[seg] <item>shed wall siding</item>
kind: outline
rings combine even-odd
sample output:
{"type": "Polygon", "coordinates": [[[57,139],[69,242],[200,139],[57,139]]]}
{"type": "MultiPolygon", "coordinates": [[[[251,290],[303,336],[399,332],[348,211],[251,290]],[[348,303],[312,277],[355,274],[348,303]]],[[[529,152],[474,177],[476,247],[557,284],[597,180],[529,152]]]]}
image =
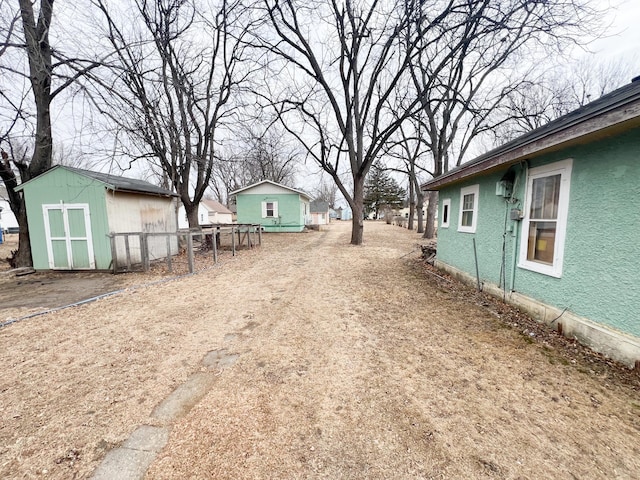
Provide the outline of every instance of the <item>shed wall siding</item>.
{"type": "MultiPolygon", "coordinates": [[[[640,211],[637,207],[637,200],[640,196],[640,129],[634,129],[624,134],[547,155],[530,162],[528,166],[532,168],[570,158],[574,159],[573,165],[562,277],[557,278],[516,267],[514,290],[560,309],[566,309],[593,321],[635,336],[640,336],[640,321],[636,312],[640,299],[637,286],[640,282],[640,269],[637,265],[638,239],[640,232],[640,211]]],[[[511,207],[523,208],[526,179],[523,169],[518,179],[515,195],[520,204],[507,205],[503,198],[495,195],[496,184],[507,170],[495,174],[476,177],[439,191],[440,209],[444,199],[451,198],[450,228],[439,228],[438,256],[439,260],[475,276],[475,268],[472,239],[476,238],[478,263],[481,280],[499,285],[502,259],[502,247],[505,217],[511,207]],[[478,221],[476,234],[457,233],[460,196],[460,188],[473,184],[480,184],[478,221]]],[[[510,289],[511,271],[514,250],[519,248],[521,223],[510,221],[507,216],[507,228],[505,248],[506,286],[510,289]],[[515,238],[509,229],[515,229],[519,237],[515,238]]]]}
{"type": "Polygon", "coordinates": [[[247,194],[241,193],[237,195],[237,201],[238,223],[247,223],[262,224],[265,230],[269,232],[297,232],[302,231],[305,225],[304,206],[305,204],[307,215],[309,215],[309,202],[302,198],[297,194],[247,194]],[[278,202],[278,218],[262,218],[262,202],[278,202]]]}
{"type": "Polygon", "coordinates": [[[47,253],[44,220],[42,208],[42,204],[58,204],[62,203],[85,204],[89,205],[96,269],[110,269],[111,253],[108,235],[109,230],[104,196],[105,188],[104,184],[95,180],[85,177],[63,169],[55,169],[45,175],[34,179],[24,187],[25,200],[29,222],[33,263],[35,269],[49,269],[47,253]]]}
{"type": "MultiPolygon", "coordinates": [[[[153,233],[176,232],[177,228],[176,200],[172,198],[121,192],[109,191],[106,196],[106,206],[109,219],[110,231],[114,233],[137,232],[153,233]]],[[[158,236],[150,236],[148,240],[150,261],[167,256],[166,237],[158,236]]],[[[137,263],[141,261],[140,244],[138,238],[131,236],[129,248],[132,262],[137,263]]],[[[126,259],[124,241],[122,237],[118,237],[116,245],[119,259],[126,259]]],[[[171,241],[171,248],[173,255],[178,252],[177,238],[173,237],[171,241]]]]}

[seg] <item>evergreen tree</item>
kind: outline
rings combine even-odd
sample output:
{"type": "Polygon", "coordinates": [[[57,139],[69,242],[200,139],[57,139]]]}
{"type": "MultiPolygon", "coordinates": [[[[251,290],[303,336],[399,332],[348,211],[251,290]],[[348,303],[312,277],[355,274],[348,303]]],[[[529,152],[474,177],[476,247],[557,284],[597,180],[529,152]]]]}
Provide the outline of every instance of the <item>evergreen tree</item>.
{"type": "Polygon", "coordinates": [[[375,218],[379,218],[382,211],[402,208],[406,194],[406,190],[400,186],[396,180],[389,174],[378,161],[372,167],[365,184],[364,201],[364,212],[366,217],[373,212],[375,213],[375,218]]]}

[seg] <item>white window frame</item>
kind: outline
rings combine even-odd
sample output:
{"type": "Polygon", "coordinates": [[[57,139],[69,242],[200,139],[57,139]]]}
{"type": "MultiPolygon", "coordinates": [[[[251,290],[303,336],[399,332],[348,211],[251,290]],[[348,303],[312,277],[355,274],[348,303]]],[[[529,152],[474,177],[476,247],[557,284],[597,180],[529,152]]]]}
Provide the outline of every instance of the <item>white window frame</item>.
{"type": "Polygon", "coordinates": [[[524,216],[520,232],[520,242],[519,267],[539,273],[558,278],[562,276],[566,231],[569,203],[572,166],[573,160],[569,159],[530,169],[527,174],[524,216]],[[556,221],[556,231],[554,247],[554,257],[552,265],[545,264],[527,259],[532,193],[533,180],[559,174],[561,175],[560,188],[558,203],[558,211],[556,221]]]}
{"type": "Polygon", "coordinates": [[[451,212],[451,200],[452,199],[448,198],[442,201],[442,217],[441,227],[444,228],[449,228],[450,224],[451,212]],[[445,215],[445,206],[447,211],[447,215],[445,215]]]}
{"type": "Polygon", "coordinates": [[[467,187],[461,188],[459,202],[460,203],[458,225],[458,231],[465,233],[475,233],[477,225],[478,217],[479,191],[479,184],[475,184],[467,187]],[[472,224],[469,226],[462,226],[463,215],[464,195],[474,194],[474,199],[472,220],[472,224]]]}
{"type": "Polygon", "coordinates": [[[278,216],[278,202],[276,201],[263,201],[262,204],[262,218],[277,218],[278,216]],[[267,215],[267,204],[269,203],[273,204],[273,214],[270,216],[267,215]]]}

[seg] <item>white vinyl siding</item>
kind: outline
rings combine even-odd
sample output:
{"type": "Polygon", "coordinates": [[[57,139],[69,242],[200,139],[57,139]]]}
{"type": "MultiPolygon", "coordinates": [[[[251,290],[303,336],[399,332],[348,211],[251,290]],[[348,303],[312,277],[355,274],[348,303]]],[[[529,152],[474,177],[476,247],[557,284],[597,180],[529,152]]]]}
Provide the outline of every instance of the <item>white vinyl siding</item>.
{"type": "Polygon", "coordinates": [[[475,185],[465,187],[460,190],[460,207],[458,227],[458,231],[465,233],[475,233],[477,224],[479,192],[479,185],[475,185]]]}
{"type": "Polygon", "coordinates": [[[556,277],[561,277],[562,271],[564,248],[569,199],[572,160],[566,160],[548,165],[531,169],[528,173],[525,212],[522,227],[519,266],[523,268],[556,277]]]}

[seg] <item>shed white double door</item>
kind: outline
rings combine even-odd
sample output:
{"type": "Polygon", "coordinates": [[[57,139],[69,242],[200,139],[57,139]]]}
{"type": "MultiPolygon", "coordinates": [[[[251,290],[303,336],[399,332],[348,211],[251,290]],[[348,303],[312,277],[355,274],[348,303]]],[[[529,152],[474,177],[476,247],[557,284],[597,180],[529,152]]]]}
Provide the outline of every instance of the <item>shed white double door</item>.
{"type": "Polygon", "coordinates": [[[43,205],[43,212],[49,268],[66,270],[95,269],[95,260],[92,241],[89,208],[89,204],[54,204],[50,205],[43,205]]]}

